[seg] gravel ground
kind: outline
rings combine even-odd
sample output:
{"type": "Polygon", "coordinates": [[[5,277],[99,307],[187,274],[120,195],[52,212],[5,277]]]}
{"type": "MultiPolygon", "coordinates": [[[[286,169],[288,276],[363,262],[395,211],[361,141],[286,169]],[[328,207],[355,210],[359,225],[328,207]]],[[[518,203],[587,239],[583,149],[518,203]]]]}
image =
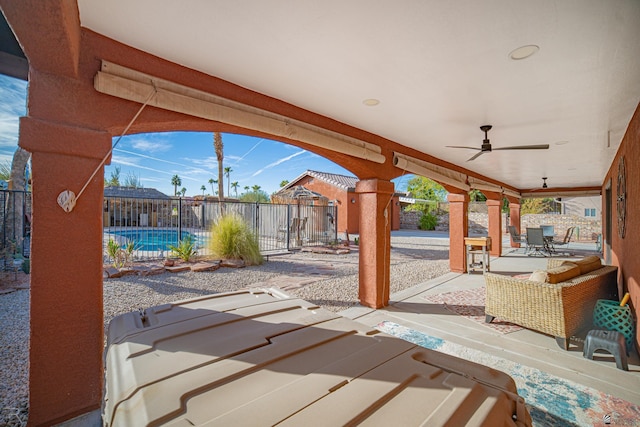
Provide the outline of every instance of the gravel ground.
{"type": "MultiPolygon", "coordinates": [[[[248,287],[280,287],[289,294],[307,300],[334,312],[338,312],[358,304],[358,252],[343,255],[317,254],[309,252],[272,256],[263,265],[237,269],[226,268],[211,272],[166,273],[154,276],[128,276],[118,279],[104,279],[104,305],[105,327],[114,316],[135,310],[178,300],[214,293],[237,290],[248,287]]],[[[28,404],[29,290],[19,290],[11,293],[0,295],[0,426],[26,426],[28,404]]],[[[391,294],[449,272],[448,245],[440,239],[401,237],[392,239],[391,264],[391,294]]]]}

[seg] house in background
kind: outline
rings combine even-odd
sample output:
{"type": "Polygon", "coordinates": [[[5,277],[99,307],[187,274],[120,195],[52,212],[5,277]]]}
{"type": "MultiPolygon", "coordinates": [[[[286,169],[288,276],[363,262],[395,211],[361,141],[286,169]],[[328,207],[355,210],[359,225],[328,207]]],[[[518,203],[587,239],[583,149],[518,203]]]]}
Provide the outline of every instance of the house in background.
{"type": "Polygon", "coordinates": [[[103,218],[103,227],[118,226],[151,226],[156,227],[169,223],[171,214],[170,207],[171,197],[153,188],[140,188],[117,186],[104,187],[103,218]]]}
{"type": "MultiPolygon", "coordinates": [[[[311,170],[307,170],[279,190],[276,194],[286,190],[295,186],[302,186],[314,192],[321,194],[329,199],[329,203],[338,207],[338,212],[337,229],[338,233],[359,234],[360,211],[359,206],[359,194],[355,192],[355,188],[358,181],[358,177],[315,171],[311,170]]],[[[391,230],[398,230],[400,227],[400,207],[399,198],[400,194],[397,193],[392,196],[390,203],[391,230]]]]}
{"type": "Polygon", "coordinates": [[[580,217],[595,219],[599,219],[602,218],[602,196],[592,196],[590,197],[572,197],[562,198],[562,213],[566,215],[574,215],[580,217]]]}

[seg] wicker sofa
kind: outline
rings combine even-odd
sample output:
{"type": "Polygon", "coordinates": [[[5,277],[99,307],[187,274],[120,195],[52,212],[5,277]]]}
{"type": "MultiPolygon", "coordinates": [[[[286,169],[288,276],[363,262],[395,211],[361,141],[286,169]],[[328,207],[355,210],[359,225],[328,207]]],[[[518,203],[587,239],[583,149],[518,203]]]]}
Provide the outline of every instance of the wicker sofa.
{"type": "Polygon", "coordinates": [[[591,323],[594,305],[598,299],[617,299],[617,267],[600,265],[600,257],[592,256],[577,260],[567,260],[552,258],[548,260],[547,270],[534,272],[529,279],[518,278],[490,273],[485,273],[486,293],[485,311],[487,324],[496,318],[554,336],[561,347],[568,351],[570,337],[591,323]]]}

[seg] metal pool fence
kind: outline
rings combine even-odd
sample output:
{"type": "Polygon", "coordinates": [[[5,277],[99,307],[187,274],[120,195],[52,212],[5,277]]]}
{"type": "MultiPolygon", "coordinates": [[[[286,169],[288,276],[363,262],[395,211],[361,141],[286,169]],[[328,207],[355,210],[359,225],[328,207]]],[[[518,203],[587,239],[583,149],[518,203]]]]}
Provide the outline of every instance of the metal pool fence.
{"type": "Polygon", "coordinates": [[[31,214],[31,196],[30,192],[9,190],[0,190],[0,224],[2,228],[0,230],[0,253],[5,260],[10,256],[14,256],[19,254],[27,258],[30,254],[31,214]]]}
{"type": "MultiPolygon", "coordinates": [[[[103,244],[105,251],[110,238],[122,245],[132,242],[136,249],[133,254],[134,260],[160,259],[170,255],[169,245],[178,245],[179,239],[191,234],[195,239],[199,255],[207,255],[211,226],[220,217],[221,207],[217,201],[206,201],[190,198],[149,199],[105,197],[103,209],[103,244]]],[[[331,206],[276,204],[233,202],[224,202],[224,212],[238,214],[249,224],[258,239],[260,250],[264,254],[294,250],[307,246],[331,244],[337,240],[337,207],[331,206]]]]}

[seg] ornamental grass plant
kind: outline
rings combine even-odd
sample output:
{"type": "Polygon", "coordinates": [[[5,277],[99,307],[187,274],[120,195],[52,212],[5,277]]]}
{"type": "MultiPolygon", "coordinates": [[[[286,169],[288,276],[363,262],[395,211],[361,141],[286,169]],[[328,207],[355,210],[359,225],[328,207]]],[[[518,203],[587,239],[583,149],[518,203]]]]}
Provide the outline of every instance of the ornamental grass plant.
{"type": "Polygon", "coordinates": [[[211,237],[209,243],[209,248],[214,256],[226,259],[242,259],[246,265],[261,265],[264,261],[260,251],[257,238],[243,218],[235,214],[226,214],[218,219],[213,225],[211,229],[211,237]]]}

